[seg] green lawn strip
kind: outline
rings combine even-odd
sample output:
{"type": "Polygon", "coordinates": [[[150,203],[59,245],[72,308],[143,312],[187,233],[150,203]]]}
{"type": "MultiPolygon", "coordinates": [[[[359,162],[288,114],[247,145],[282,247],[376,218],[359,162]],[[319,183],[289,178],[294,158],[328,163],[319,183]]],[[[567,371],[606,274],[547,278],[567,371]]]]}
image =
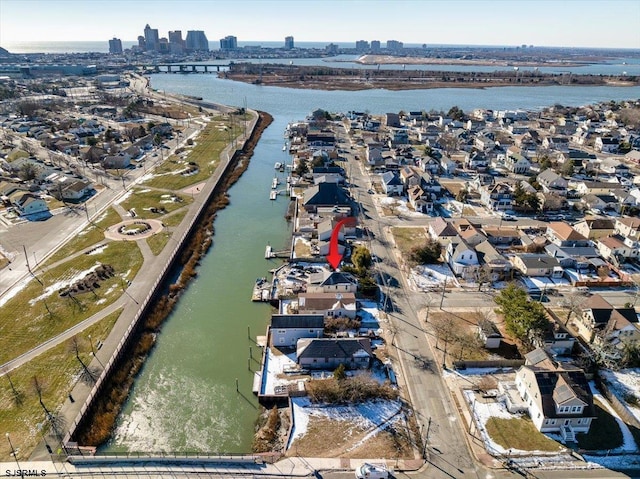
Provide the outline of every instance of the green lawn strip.
{"type": "Polygon", "coordinates": [[[104,229],[123,220],[113,208],[108,208],[100,217],[98,221],[89,225],[81,232],[67,243],[53,255],[49,258],[45,264],[52,264],[105,239],[104,234],[104,229]]]}
{"type": "Polygon", "coordinates": [[[404,257],[410,252],[413,247],[420,245],[426,242],[427,237],[424,227],[418,227],[410,228],[406,227],[392,227],[391,231],[394,237],[395,242],[404,257]]]}
{"type": "Polygon", "coordinates": [[[29,153],[23,150],[18,149],[14,149],[16,150],[11,151],[7,156],[8,161],[11,162],[17,159],[22,158],[27,158],[31,155],[29,153]]]}
{"type": "Polygon", "coordinates": [[[192,203],[194,199],[190,196],[155,190],[147,190],[140,188],[135,188],[123,203],[122,201],[121,206],[128,211],[134,209],[136,214],[136,218],[153,219],[159,218],[163,214],[169,213],[192,203]],[[157,212],[152,212],[150,208],[155,208],[157,212]]]}
{"type": "Polygon", "coordinates": [[[580,433],[576,434],[577,441],[581,449],[588,450],[606,450],[618,448],[623,444],[623,434],[614,416],[609,413],[600,402],[594,401],[596,417],[592,422],[589,432],[586,434],[580,433]]]}
{"type": "Polygon", "coordinates": [[[171,237],[172,233],[164,231],[156,234],[146,239],[147,242],[153,254],[156,256],[162,251],[168,242],[171,237]]]}
{"type": "Polygon", "coordinates": [[[0,363],[13,359],[48,339],[53,337],[101,310],[119,298],[123,293],[122,286],[124,281],[133,279],[144,261],[136,242],[111,242],[103,251],[92,255],[81,255],[68,264],[64,263],[43,273],[35,272],[42,284],[32,279],[27,286],[0,309],[0,363]],[[109,265],[114,268],[115,275],[100,282],[95,294],[89,291],[69,297],[61,297],[57,291],[63,286],[59,283],[72,278],[98,264],[109,265]],[[46,289],[51,287],[54,291],[45,296],[46,289]]]}
{"type": "Polygon", "coordinates": [[[186,208],[184,209],[167,215],[160,218],[165,225],[170,227],[179,225],[187,214],[188,210],[186,208]]]}
{"type": "Polygon", "coordinates": [[[491,439],[505,449],[514,449],[526,451],[558,451],[564,447],[561,444],[549,438],[537,430],[532,421],[527,417],[507,419],[503,418],[491,417],[486,424],[486,429],[491,439]]]}
{"type": "MultiPolygon", "coordinates": [[[[33,378],[36,377],[41,387],[43,404],[53,413],[63,404],[83,369],[75,354],[75,350],[71,339],[40,355],[29,362],[9,373],[9,377],[0,377],[0,431],[9,433],[14,447],[18,452],[18,459],[23,460],[28,458],[35,446],[43,438],[37,427],[38,423],[45,423],[45,413],[38,400],[33,378]],[[18,394],[19,404],[10,384],[9,378],[18,394]]],[[[77,337],[77,344],[81,361],[88,366],[91,362],[91,343],[92,341],[94,349],[98,341],[102,341],[107,337],[120,314],[121,310],[111,314],[82,332],[77,337]]],[[[3,440],[0,444],[0,461],[12,462],[8,441],[3,440]]],[[[50,444],[55,453],[60,444],[50,444]]],[[[44,430],[45,434],[49,428],[47,423],[44,430]]]]}
{"type": "Polygon", "coordinates": [[[232,130],[228,120],[224,121],[212,120],[196,138],[194,146],[190,150],[184,160],[174,154],[154,171],[155,176],[144,184],[152,187],[178,190],[203,181],[209,178],[219,163],[219,155],[228,144],[231,138],[239,136],[242,131],[241,125],[235,123],[232,130]],[[181,173],[197,167],[197,172],[186,176],[181,173]]]}

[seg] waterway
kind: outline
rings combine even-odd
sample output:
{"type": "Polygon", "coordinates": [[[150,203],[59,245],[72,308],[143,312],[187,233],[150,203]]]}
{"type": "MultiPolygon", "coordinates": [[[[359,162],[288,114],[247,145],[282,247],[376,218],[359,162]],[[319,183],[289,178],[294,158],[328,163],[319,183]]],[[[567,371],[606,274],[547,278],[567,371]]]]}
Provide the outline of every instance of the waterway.
{"type": "MultiPolygon", "coordinates": [[[[446,89],[391,92],[379,90],[356,92],[297,90],[252,85],[219,79],[214,75],[160,75],[151,76],[151,84],[155,89],[203,97],[205,100],[267,111],[274,116],[274,123],[265,131],[247,171],[230,191],[231,204],[217,215],[213,248],[203,260],[198,275],[183,296],[176,310],[167,321],[118,421],[116,433],[106,449],[112,451],[163,451],[246,452],[250,450],[254,422],[257,416],[257,404],[251,392],[253,374],[247,365],[251,346],[254,358],[259,358],[258,348],[248,338],[248,326],[253,336],[264,333],[271,311],[269,306],[249,302],[253,282],[276,265],[262,258],[267,241],[277,248],[285,245],[291,231],[284,218],[287,198],[281,195],[276,202],[268,200],[275,162],[288,159],[282,151],[284,128],[288,122],[302,119],[317,108],[343,112],[354,110],[378,113],[418,110],[447,110],[454,104],[467,111],[477,108],[506,109],[536,109],[559,103],[570,107],[604,101],[640,98],[640,88],[586,87],[509,87],[486,89],[446,89]],[[235,378],[238,378],[240,393],[236,392],[235,378]]],[[[258,364],[253,360],[250,366],[254,371],[258,364]]]]}

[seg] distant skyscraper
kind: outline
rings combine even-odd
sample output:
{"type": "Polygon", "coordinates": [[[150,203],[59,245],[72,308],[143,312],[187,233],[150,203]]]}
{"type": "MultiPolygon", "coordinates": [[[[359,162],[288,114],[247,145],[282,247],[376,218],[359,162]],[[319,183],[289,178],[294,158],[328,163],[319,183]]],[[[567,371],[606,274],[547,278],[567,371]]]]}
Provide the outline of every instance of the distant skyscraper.
{"type": "Polygon", "coordinates": [[[374,41],[371,41],[371,51],[374,52],[379,52],[381,48],[381,44],[380,41],[376,40],[372,40],[374,41]]]}
{"type": "Polygon", "coordinates": [[[158,29],[153,29],[147,24],[144,29],[144,33],[146,48],[147,51],[157,51],[159,48],[159,36],[158,29]]]}
{"type": "Polygon", "coordinates": [[[137,41],[138,39],[138,48],[145,52],[146,48],[146,44],[145,37],[141,35],[142,36],[138,36],[137,41]]]}
{"type": "Polygon", "coordinates": [[[369,42],[365,40],[358,40],[360,41],[356,41],[356,50],[359,52],[365,52],[369,50],[369,42]]]}
{"type": "Polygon", "coordinates": [[[170,52],[170,47],[168,39],[165,37],[163,37],[159,39],[158,47],[157,51],[160,53],[166,54],[170,52]]]}
{"type": "Polygon", "coordinates": [[[336,44],[330,43],[325,47],[325,51],[329,54],[335,55],[339,53],[339,46],[336,44]]]}
{"type": "Polygon", "coordinates": [[[112,54],[122,54],[123,50],[122,48],[122,44],[121,40],[115,37],[113,39],[109,40],[109,53],[112,54]]]}
{"type": "Polygon", "coordinates": [[[209,51],[209,43],[204,31],[188,31],[186,38],[186,49],[189,51],[209,51]]]}
{"type": "Polygon", "coordinates": [[[169,37],[169,48],[171,53],[183,53],[185,49],[185,42],[182,38],[182,34],[180,30],[174,31],[169,31],[168,35],[169,37]]]}
{"type": "Polygon", "coordinates": [[[287,49],[294,49],[294,37],[292,36],[286,36],[285,39],[284,48],[287,49]]]}
{"type": "Polygon", "coordinates": [[[399,41],[393,40],[387,40],[386,45],[388,50],[393,50],[391,51],[399,50],[403,49],[403,43],[399,41]]]}
{"type": "Polygon", "coordinates": [[[229,35],[221,39],[220,40],[220,50],[228,51],[231,50],[236,50],[237,48],[237,38],[234,36],[229,35]]]}

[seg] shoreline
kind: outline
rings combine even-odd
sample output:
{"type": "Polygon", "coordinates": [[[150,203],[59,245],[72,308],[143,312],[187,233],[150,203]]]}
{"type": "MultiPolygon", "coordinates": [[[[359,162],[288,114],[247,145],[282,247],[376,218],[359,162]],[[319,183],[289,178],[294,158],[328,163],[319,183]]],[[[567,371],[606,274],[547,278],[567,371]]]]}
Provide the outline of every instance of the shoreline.
{"type": "MultiPolygon", "coordinates": [[[[362,56],[355,60],[348,61],[364,65],[400,65],[404,64],[419,65],[448,65],[471,66],[521,67],[574,67],[590,65],[596,63],[587,61],[583,62],[567,61],[525,61],[501,59],[476,59],[454,58],[416,57],[407,56],[403,57],[387,55],[378,55],[368,54],[362,56]]],[[[347,60],[336,60],[346,62],[347,60]]]]}
{"type": "Polygon", "coordinates": [[[220,176],[212,185],[211,195],[202,206],[192,230],[178,247],[176,257],[183,258],[171,266],[165,280],[158,283],[149,296],[159,295],[152,306],[144,315],[123,349],[119,365],[115,366],[108,374],[102,390],[96,395],[92,389],[91,395],[96,399],[89,402],[73,424],[77,429],[68,431],[68,437],[76,441],[83,446],[100,446],[109,440],[120,411],[125,403],[139,373],[155,344],[155,335],[162,330],[162,325],[180,299],[181,294],[197,274],[197,266],[212,245],[214,234],[214,221],[217,213],[229,204],[227,192],[249,166],[249,161],[263,132],[273,120],[270,114],[258,111],[256,122],[242,149],[236,151],[220,176]]]}

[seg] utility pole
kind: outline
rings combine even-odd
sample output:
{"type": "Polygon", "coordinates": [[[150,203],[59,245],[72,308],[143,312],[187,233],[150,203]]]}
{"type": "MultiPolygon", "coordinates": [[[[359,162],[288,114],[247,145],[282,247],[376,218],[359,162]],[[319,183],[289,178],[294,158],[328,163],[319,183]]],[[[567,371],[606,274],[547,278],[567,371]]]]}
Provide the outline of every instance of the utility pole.
{"type": "Polygon", "coordinates": [[[445,277],[445,280],[443,284],[442,294],[441,297],[440,304],[439,308],[442,310],[445,296],[447,281],[447,277],[445,277]]]}

